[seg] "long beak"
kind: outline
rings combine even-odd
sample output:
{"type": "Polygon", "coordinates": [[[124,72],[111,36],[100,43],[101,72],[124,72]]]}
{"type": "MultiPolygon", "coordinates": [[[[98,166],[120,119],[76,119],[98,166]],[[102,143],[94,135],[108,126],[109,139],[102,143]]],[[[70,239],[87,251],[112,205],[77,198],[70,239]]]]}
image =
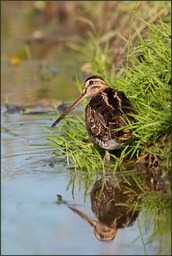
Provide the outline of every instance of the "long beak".
{"type": "Polygon", "coordinates": [[[59,116],[57,120],[52,124],[52,127],[56,126],[59,121],[61,120],[71,111],[84,99],[86,95],[82,93],[68,108],[60,115],[62,116],[59,116]]]}
{"type": "Polygon", "coordinates": [[[80,217],[84,219],[93,227],[94,233],[97,239],[103,241],[110,241],[114,239],[118,230],[118,229],[113,228],[109,227],[102,223],[91,218],[84,213],[79,210],[68,205],[68,209],[69,208],[74,212],[80,216],[80,217]]]}
{"type": "Polygon", "coordinates": [[[88,216],[84,213],[77,209],[70,206],[67,207],[70,208],[73,212],[77,213],[77,214],[88,222],[91,226],[96,227],[96,225],[97,221],[94,220],[88,216]]]}

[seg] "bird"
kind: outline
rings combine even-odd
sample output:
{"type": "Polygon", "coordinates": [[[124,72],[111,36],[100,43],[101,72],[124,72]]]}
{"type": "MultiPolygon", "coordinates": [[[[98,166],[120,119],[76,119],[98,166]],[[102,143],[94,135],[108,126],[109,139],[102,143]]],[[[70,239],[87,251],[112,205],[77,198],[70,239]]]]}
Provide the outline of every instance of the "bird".
{"type": "Polygon", "coordinates": [[[53,128],[55,126],[86,97],[89,101],[85,109],[85,119],[87,132],[89,137],[93,143],[98,145],[102,148],[109,152],[112,150],[121,148],[125,143],[127,141],[133,137],[132,131],[126,127],[128,121],[134,121],[134,117],[130,114],[135,112],[131,103],[124,93],[113,88],[109,87],[104,78],[98,75],[93,75],[85,80],[82,93],[58,118],[52,125],[53,128]]]}
{"type": "Polygon", "coordinates": [[[97,239],[101,241],[112,241],[116,236],[118,229],[126,227],[133,225],[135,221],[139,214],[139,210],[135,210],[128,205],[132,205],[139,200],[138,199],[140,190],[133,177],[127,179],[120,177],[114,177],[112,174],[108,174],[95,182],[90,194],[91,204],[92,211],[93,211],[97,218],[96,220],[92,218],[83,212],[79,210],[62,199],[61,195],[57,195],[60,201],[68,206],[68,208],[74,212],[89,223],[89,224],[93,229],[94,234],[97,239]]]}

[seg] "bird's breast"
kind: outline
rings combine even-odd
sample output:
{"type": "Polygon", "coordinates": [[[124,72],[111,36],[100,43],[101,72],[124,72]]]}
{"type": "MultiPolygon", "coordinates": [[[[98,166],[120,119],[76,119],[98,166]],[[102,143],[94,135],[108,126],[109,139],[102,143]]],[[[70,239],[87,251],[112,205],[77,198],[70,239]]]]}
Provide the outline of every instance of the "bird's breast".
{"type": "Polygon", "coordinates": [[[125,118],[126,119],[125,115],[129,112],[130,103],[124,94],[115,90],[111,88],[106,88],[105,90],[99,93],[91,99],[87,106],[85,110],[85,116],[86,126],[90,139],[103,148],[109,150],[118,149],[121,145],[121,138],[128,136],[128,134],[125,129],[124,131],[119,131],[119,128],[126,126],[125,118]]]}

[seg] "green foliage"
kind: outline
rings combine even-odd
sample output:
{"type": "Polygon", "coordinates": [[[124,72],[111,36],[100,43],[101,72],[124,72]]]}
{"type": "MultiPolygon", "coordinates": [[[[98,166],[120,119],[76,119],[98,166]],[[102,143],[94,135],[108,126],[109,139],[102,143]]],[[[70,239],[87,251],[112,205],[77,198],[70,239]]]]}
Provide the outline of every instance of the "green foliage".
{"type": "Polygon", "coordinates": [[[143,239],[144,239],[145,234],[147,238],[144,244],[150,244],[154,242],[155,241],[157,241],[159,245],[159,249],[158,256],[161,251],[165,254],[163,255],[168,255],[170,251],[171,241],[171,206],[170,193],[163,193],[159,191],[150,191],[142,194],[142,196],[143,200],[141,210],[142,208],[142,212],[140,220],[140,229],[142,233],[143,239]],[[163,248],[164,244],[164,242],[166,246],[163,248]]]}
{"type": "MultiPolygon", "coordinates": [[[[108,54],[103,56],[106,61],[102,61],[101,39],[97,37],[90,37],[90,43],[94,49],[88,48],[96,54],[92,57],[93,69],[93,73],[97,73],[103,75],[110,86],[123,91],[131,101],[137,114],[133,114],[136,122],[128,124],[128,128],[132,130],[135,138],[131,143],[122,149],[121,154],[117,157],[113,153],[112,156],[115,160],[113,164],[113,174],[119,168],[126,158],[131,160],[139,157],[144,152],[148,152],[160,156],[165,160],[170,151],[170,145],[169,140],[171,125],[171,104],[170,100],[171,94],[169,82],[171,73],[170,66],[170,58],[171,54],[170,49],[170,26],[161,22],[157,25],[149,24],[149,33],[144,41],[139,41],[136,46],[132,48],[131,52],[128,52],[130,63],[127,63],[127,67],[122,73],[116,75],[115,82],[112,71],[108,76],[107,58],[108,54]],[[99,67],[106,72],[98,72],[99,67]]],[[[105,169],[102,159],[102,150],[95,146],[93,147],[88,146],[87,140],[89,141],[83,117],[71,118],[69,117],[61,122],[60,129],[64,136],[51,131],[52,137],[47,138],[54,142],[56,147],[62,154],[66,156],[67,164],[71,167],[81,170],[85,170],[92,173],[105,169]]],[[[81,91],[82,84],[77,79],[76,83],[81,91]]],[[[86,102],[82,103],[85,107],[86,102]]],[[[168,167],[169,160],[166,165],[168,167]]]]}
{"type": "Polygon", "coordinates": [[[86,130],[84,127],[84,120],[78,117],[76,119],[72,119],[68,117],[63,121],[61,123],[61,127],[59,128],[63,131],[64,135],[65,136],[61,136],[61,135],[51,131],[52,137],[47,137],[47,139],[53,142],[56,146],[58,150],[60,149],[59,153],[66,156],[67,165],[76,170],[78,169],[90,172],[94,171],[98,169],[101,170],[104,168],[104,164],[101,156],[97,149],[91,145],[87,135],[86,130]]]}
{"type": "MultiPolygon", "coordinates": [[[[132,114],[136,121],[126,126],[133,131],[134,139],[119,151],[111,153],[111,161],[108,165],[103,161],[104,151],[97,146],[93,146],[89,144],[89,139],[86,131],[83,110],[77,117],[69,116],[64,120],[60,124],[54,131],[50,130],[51,136],[47,137],[53,144],[56,148],[57,157],[65,157],[69,170],[69,184],[74,192],[76,179],[80,187],[85,188],[85,195],[92,184],[99,174],[105,175],[108,171],[115,175],[120,171],[125,174],[134,176],[136,172],[133,163],[138,162],[145,154],[159,159],[157,167],[161,170],[159,178],[167,175],[169,171],[171,161],[170,156],[171,142],[170,138],[171,124],[171,68],[170,25],[159,21],[155,24],[147,23],[148,28],[148,32],[144,39],[135,41],[128,40],[129,45],[126,60],[126,67],[122,70],[114,77],[114,67],[110,68],[109,54],[112,53],[107,40],[107,44],[102,46],[101,37],[89,34],[88,44],[81,48],[87,53],[85,60],[91,62],[93,74],[99,74],[103,76],[109,85],[111,87],[124,92],[132,103],[136,114],[132,114]]],[[[135,209],[142,210],[144,216],[138,224],[143,245],[146,253],[146,244],[163,237],[170,231],[170,190],[166,189],[162,192],[149,189],[146,185],[145,181],[147,173],[143,166],[141,169],[145,171],[144,179],[138,179],[136,183],[140,190],[139,195],[139,201],[135,204],[131,206],[135,209]],[[144,234],[142,233],[151,228],[152,232],[148,241],[144,242],[144,234]]],[[[76,80],[76,84],[82,92],[82,85],[79,80],[76,80]]],[[[155,176],[156,170],[151,162],[146,164],[154,167],[152,171],[155,176]]],[[[82,102],[85,108],[86,101],[82,102]]],[[[150,171],[148,167],[147,171],[150,171]]]]}

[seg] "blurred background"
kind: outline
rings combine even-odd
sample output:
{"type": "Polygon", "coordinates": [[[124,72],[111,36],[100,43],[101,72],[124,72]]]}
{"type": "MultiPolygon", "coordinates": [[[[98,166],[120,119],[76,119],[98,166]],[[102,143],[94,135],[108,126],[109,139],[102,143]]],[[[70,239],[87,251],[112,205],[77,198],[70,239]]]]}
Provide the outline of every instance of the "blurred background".
{"type": "MultiPolygon", "coordinates": [[[[2,1],[1,11],[2,27],[3,53],[6,52],[10,55],[16,54],[23,58],[31,57],[34,59],[43,59],[56,54],[57,49],[64,50],[69,50],[71,41],[78,42],[78,44],[88,39],[88,32],[101,36],[104,35],[104,42],[109,39],[109,43],[114,47],[113,60],[117,66],[124,50],[122,50],[126,43],[124,39],[128,39],[132,12],[133,8],[136,7],[138,13],[144,20],[156,22],[158,18],[169,19],[170,5],[170,1],[144,1],[139,3],[131,1],[46,1],[2,1]],[[30,47],[30,56],[27,56],[27,52],[24,48],[25,44],[30,47]]],[[[135,17],[134,26],[143,31],[145,28],[139,18],[135,17]]],[[[3,59],[8,56],[3,55],[3,59]]]]}
{"type": "MultiPolygon", "coordinates": [[[[141,19],[155,23],[160,18],[169,22],[170,16],[170,1],[145,1],[141,2],[125,1],[21,1],[1,1],[1,24],[2,42],[1,46],[2,76],[2,100],[9,94],[7,90],[7,84],[9,84],[9,76],[12,71],[13,79],[13,84],[16,88],[20,82],[24,84],[27,82],[29,96],[31,93],[31,87],[35,94],[30,98],[24,95],[23,102],[34,102],[45,97],[52,100],[52,98],[68,100],[78,95],[76,86],[72,85],[76,76],[83,80],[94,72],[93,62],[97,58],[102,58],[102,62],[106,61],[110,71],[113,66],[116,73],[125,66],[125,57],[128,47],[126,40],[130,37],[133,41],[144,37],[147,27],[141,19]],[[137,9],[137,13],[132,20],[133,8],[137,9]],[[8,72],[3,66],[8,64],[13,66],[12,68],[8,66],[8,72]],[[15,70],[14,66],[21,66],[15,70]],[[133,31],[130,31],[131,23],[133,31]],[[37,88],[41,82],[41,88],[37,88]],[[36,83],[36,88],[32,85],[36,83]]],[[[19,92],[15,91],[15,97],[19,96],[19,92]]],[[[16,101],[16,99],[8,98],[12,101],[16,101]]],[[[25,91],[20,88],[21,93],[25,91]]]]}

